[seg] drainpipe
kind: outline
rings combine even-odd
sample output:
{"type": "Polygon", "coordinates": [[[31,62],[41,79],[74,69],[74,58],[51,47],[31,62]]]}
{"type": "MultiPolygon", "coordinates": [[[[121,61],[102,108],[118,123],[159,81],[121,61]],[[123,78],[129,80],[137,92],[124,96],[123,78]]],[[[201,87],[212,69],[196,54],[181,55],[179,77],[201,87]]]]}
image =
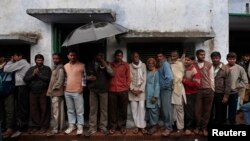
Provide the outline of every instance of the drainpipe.
{"type": "Polygon", "coordinates": [[[246,3],[246,13],[249,14],[249,3],[246,3]]]}

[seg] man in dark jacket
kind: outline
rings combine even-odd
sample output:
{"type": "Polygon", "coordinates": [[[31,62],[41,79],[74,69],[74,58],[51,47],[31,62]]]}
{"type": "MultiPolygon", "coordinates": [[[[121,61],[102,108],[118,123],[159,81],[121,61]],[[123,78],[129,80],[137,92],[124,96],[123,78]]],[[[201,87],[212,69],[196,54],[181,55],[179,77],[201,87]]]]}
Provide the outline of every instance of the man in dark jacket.
{"type": "Polygon", "coordinates": [[[100,105],[100,122],[99,127],[102,133],[106,135],[107,134],[108,134],[107,128],[108,116],[107,118],[108,98],[108,94],[109,82],[112,75],[113,77],[113,71],[110,66],[109,63],[104,60],[104,54],[100,53],[99,52],[96,56],[94,61],[87,68],[87,80],[89,80],[89,85],[88,85],[90,92],[89,100],[90,102],[89,127],[90,126],[88,131],[86,132],[85,136],[89,136],[93,134],[97,131],[97,117],[98,105],[100,105]]]}
{"type": "Polygon", "coordinates": [[[36,65],[30,68],[27,72],[24,78],[24,81],[29,85],[30,89],[30,108],[32,124],[33,130],[31,130],[31,133],[36,131],[40,129],[40,133],[45,133],[47,128],[49,127],[49,121],[50,117],[49,115],[50,111],[48,97],[47,99],[46,94],[50,80],[51,73],[51,69],[43,64],[44,60],[44,59],[43,55],[39,54],[38,53],[35,57],[35,61],[36,65]]]}
{"type": "MultiPolygon", "coordinates": [[[[211,59],[213,64],[215,81],[215,91],[214,95],[213,106],[215,110],[215,116],[214,123],[217,125],[221,125],[226,121],[227,103],[228,99],[231,89],[231,79],[230,70],[220,61],[221,59],[221,54],[218,52],[213,52],[211,55],[211,59]]],[[[213,117],[212,115],[211,117],[213,117]]]]}

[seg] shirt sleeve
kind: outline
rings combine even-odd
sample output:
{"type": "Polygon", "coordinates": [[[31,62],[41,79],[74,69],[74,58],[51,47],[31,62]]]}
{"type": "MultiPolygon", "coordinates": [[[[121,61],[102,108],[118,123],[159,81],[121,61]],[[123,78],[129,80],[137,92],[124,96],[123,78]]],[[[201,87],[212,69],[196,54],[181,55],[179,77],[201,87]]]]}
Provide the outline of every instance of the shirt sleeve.
{"type": "Polygon", "coordinates": [[[145,92],[146,82],[147,73],[146,70],[146,65],[143,65],[143,69],[142,67],[143,71],[142,69],[143,73],[143,78],[144,80],[141,86],[140,87],[140,91],[145,92]]]}
{"type": "Polygon", "coordinates": [[[166,81],[166,85],[171,86],[172,85],[173,77],[173,76],[170,64],[168,63],[164,63],[164,67],[163,65],[164,69],[164,73],[163,71],[164,75],[164,79],[166,80],[165,83],[166,81]]]}
{"type": "Polygon", "coordinates": [[[211,87],[213,91],[215,91],[215,87],[214,76],[214,70],[213,72],[214,68],[212,65],[209,71],[210,75],[209,76],[211,83],[211,87]]]}
{"type": "Polygon", "coordinates": [[[183,82],[183,84],[189,87],[193,87],[194,89],[198,89],[200,86],[200,81],[201,77],[199,72],[196,72],[193,76],[191,80],[188,79],[184,77],[183,82]]]}
{"type": "Polygon", "coordinates": [[[225,85],[225,95],[223,96],[228,97],[229,97],[231,89],[232,82],[231,81],[231,74],[229,69],[227,69],[226,72],[225,85]]]}
{"type": "MultiPolygon", "coordinates": [[[[248,76],[250,79],[250,64],[248,67],[248,76]]],[[[250,82],[249,81],[249,83],[250,83],[250,82]]]]}
{"type": "Polygon", "coordinates": [[[20,61],[15,62],[15,63],[11,61],[10,61],[5,65],[4,70],[4,72],[12,72],[22,69],[23,65],[20,61]]]}
{"type": "Polygon", "coordinates": [[[59,73],[58,71],[59,75],[58,73],[58,78],[54,85],[52,89],[55,90],[56,89],[60,89],[61,87],[64,83],[64,77],[65,79],[64,70],[63,69],[59,69],[59,73]]]}
{"type": "Polygon", "coordinates": [[[110,65],[107,65],[106,68],[107,73],[111,76],[114,76],[114,74],[113,70],[110,65]]]}
{"type": "Polygon", "coordinates": [[[86,80],[87,76],[85,66],[83,66],[83,70],[82,81],[82,86],[86,86],[86,80]]]}
{"type": "Polygon", "coordinates": [[[155,72],[154,81],[154,97],[155,97],[159,98],[160,94],[160,90],[159,77],[159,73],[157,72],[155,72]]]}
{"type": "Polygon", "coordinates": [[[245,83],[243,84],[248,84],[248,80],[247,75],[244,69],[242,69],[240,73],[241,73],[242,79],[242,81],[245,83]]]}
{"type": "Polygon", "coordinates": [[[130,88],[131,80],[131,75],[130,77],[131,73],[130,75],[130,69],[129,65],[126,65],[126,77],[128,89],[130,88]]]}

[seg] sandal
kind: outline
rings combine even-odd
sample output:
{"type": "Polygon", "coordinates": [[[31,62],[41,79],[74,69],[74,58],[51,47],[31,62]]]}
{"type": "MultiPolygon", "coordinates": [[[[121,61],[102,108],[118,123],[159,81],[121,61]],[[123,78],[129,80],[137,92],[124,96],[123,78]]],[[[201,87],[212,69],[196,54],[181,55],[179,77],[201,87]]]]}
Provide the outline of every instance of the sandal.
{"type": "Polygon", "coordinates": [[[138,128],[135,128],[133,131],[134,134],[138,134],[139,130],[138,128]]]}
{"type": "Polygon", "coordinates": [[[110,132],[106,129],[101,129],[100,132],[106,136],[109,135],[110,132]]]}
{"type": "Polygon", "coordinates": [[[121,129],[121,134],[125,135],[126,133],[126,129],[121,129]]]}
{"type": "Polygon", "coordinates": [[[109,135],[110,133],[111,135],[115,133],[115,130],[114,129],[110,129],[109,131],[109,135]]]}
{"type": "Polygon", "coordinates": [[[143,128],[141,128],[142,135],[143,134],[147,134],[147,130],[143,128]]]}

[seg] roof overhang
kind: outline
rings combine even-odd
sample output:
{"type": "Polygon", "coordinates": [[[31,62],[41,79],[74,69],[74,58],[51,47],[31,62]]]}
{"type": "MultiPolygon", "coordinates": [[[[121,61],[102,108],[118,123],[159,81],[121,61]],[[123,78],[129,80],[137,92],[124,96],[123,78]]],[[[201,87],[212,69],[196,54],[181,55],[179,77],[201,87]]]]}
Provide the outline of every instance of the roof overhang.
{"type": "Polygon", "coordinates": [[[250,14],[246,14],[234,13],[230,13],[229,16],[229,29],[232,30],[250,30],[250,14]]]}
{"type": "Polygon", "coordinates": [[[213,32],[142,32],[130,31],[126,34],[120,35],[117,36],[118,40],[126,40],[126,42],[190,42],[203,41],[211,39],[215,37],[215,33],[213,32]]]}
{"type": "Polygon", "coordinates": [[[114,22],[115,20],[115,13],[110,9],[85,9],[67,8],[62,8],[58,9],[28,9],[26,10],[27,14],[28,14],[44,22],[49,23],[88,23],[92,21],[95,22],[114,22]]]}
{"type": "Polygon", "coordinates": [[[27,37],[22,35],[8,34],[0,34],[0,45],[32,45],[37,43],[37,39],[35,38],[27,37]]]}

